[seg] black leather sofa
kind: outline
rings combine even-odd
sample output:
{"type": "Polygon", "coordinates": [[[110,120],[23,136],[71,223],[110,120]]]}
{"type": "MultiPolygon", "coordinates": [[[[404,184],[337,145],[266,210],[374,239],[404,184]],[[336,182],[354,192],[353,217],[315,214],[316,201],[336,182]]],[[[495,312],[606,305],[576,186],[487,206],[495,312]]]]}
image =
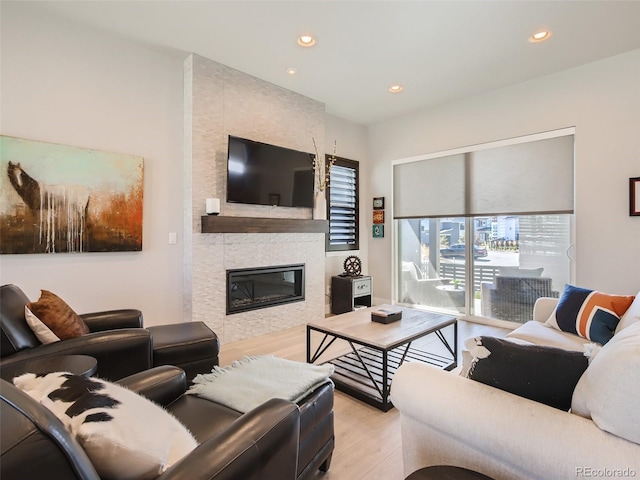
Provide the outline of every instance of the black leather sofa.
{"type": "Polygon", "coordinates": [[[143,313],[136,309],[124,309],[93,313],[79,314],[91,331],[87,335],[42,345],[26,322],[24,309],[30,300],[17,285],[2,285],[0,289],[0,371],[4,365],[52,355],[88,355],[96,358],[98,367],[96,376],[112,381],[159,365],[174,365],[183,368],[190,382],[197,373],[208,373],[219,361],[219,339],[203,322],[188,322],[143,328],[143,313]]]}
{"type": "MultiPolygon", "coordinates": [[[[119,383],[162,405],[192,432],[201,445],[157,478],[166,479],[264,480],[269,479],[287,480],[296,478],[300,425],[300,414],[296,404],[280,399],[272,399],[246,414],[240,415],[205,399],[186,394],[186,377],[183,371],[175,367],[162,366],[124,378],[119,383]]],[[[44,479],[96,479],[100,478],[84,451],[56,417],[39,403],[6,381],[0,380],[0,414],[2,418],[0,452],[0,476],[3,480],[44,479]]]]}

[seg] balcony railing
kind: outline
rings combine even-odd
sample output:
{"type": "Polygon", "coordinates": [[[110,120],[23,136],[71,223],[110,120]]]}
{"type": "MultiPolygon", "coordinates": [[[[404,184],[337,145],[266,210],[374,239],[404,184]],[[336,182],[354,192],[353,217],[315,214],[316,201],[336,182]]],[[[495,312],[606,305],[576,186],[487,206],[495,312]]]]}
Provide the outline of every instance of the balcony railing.
{"type": "MultiPolygon", "coordinates": [[[[496,266],[474,265],[474,291],[480,291],[480,286],[481,282],[494,282],[496,276],[500,267],[496,266]]],[[[456,280],[463,284],[465,283],[465,276],[466,264],[440,263],[440,278],[451,280],[451,281],[456,280]]]]}

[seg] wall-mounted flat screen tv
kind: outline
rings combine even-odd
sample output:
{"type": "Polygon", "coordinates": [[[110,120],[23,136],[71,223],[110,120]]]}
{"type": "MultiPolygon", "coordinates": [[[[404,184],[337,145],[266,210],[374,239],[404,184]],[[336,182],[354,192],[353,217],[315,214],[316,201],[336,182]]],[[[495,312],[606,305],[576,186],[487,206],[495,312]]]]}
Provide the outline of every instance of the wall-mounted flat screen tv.
{"type": "Polygon", "coordinates": [[[294,207],[313,207],[314,183],[314,172],[312,166],[313,155],[309,153],[263,143],[230,135],[228,145],[227,180],[227,202],[294,207]]]}

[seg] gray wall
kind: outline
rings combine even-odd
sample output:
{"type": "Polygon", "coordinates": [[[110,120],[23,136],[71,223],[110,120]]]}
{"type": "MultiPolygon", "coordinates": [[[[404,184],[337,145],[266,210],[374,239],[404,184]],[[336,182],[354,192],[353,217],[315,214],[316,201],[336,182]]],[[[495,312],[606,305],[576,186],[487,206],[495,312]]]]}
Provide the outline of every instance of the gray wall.
{"type": "Polygon", "coordinates": [[[187,54],[157,50],[48,16],[42,16],[31,2],[2,3],[1,22],[1,133],[7,135],[80,147],[142,156],[144,160],[144,203],[143,248],[141,252],[95,254],[0,255],[0,282],[18,284],[33,301],[38,298],[40,289],[48,289],[60,295],[78,312],[124,307],[139,308],[144,312],[146,324],[168,323],[182,320],[182,227],[183,61],[187,54]],[[169,245],[168,232],[178,233],[178,245],[169,245]]]}
{"type": "MultiPolygon", "coordinates": [[[[34,300],[38,298],[40,289],[48,289],[60,295],[78,312],[124,307],[141,308],[149,325],[189,320],[190,291],[183,288],[190,283],[192,259],[185,255],[200,214],[204,213],[204,198],[217,195],[218,179],[210,177],[199,179],[202,183],[195,190],[198,199],[185,208],[184,193],[193,172],[186,171],[183,159],[184,129],[189,122],[184,109],[184,62],[190,53],[164,50],[128,40],[40,12],[36,4],[29,2],[2,2],[0,54],[2,59],[0,94],[0,132],[5,135],[94,149],[142,156],[145,162],[143,252],[127,253],[37,255],[0,255],[0,284],[16,283],[34,300]],[[177,244],[169,245],[169,232],[177,233],[177,244]],[[191,227],[184,228],[185,219],[191,227]]],[[[332,148],[334,138],[338,141],[340,155],[366,163],[366,128],[328,115],[326,121],[327,142],[332,148]]],[[[253,110],[263,121],[278,120],[281,113],[276,107],[266,114],[256,105],[253,110]]],[[[340,272],[327,265],[327,275],[340,272]]],[[[328,282],[319,275],[316,283],[328,282]]]]}
{"type": "MultiPolygon", "coordinates": [[[[640,220],[628,215],[629,205],[628,178],[640,175],[640,114],[640,49],[601,61],[473,97],[370,127],[368,136],[371,167],[371,189],[381,194],[391,197],[391,161],[400,159],[563,128],[575,126],[575,216],[574,283],[611,293],[636,294],[640,287],[640,220]]],[[[392,238],[370,242],[369,256],[381,260],[370,263],[370,271],[376,280],[375,295],[379,298],[391,298],[392,238]]],[[[540,192],[542,196],[554,192],[540,192]]]]}

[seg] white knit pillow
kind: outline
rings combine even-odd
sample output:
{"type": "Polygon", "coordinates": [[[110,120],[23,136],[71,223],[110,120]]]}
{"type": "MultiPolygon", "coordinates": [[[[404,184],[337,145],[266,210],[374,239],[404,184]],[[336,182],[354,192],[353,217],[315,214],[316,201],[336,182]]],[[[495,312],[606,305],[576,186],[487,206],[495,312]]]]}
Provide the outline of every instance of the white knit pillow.
{"type": "Polygon", "coordinates": [[[96,378],[88,378],[57,371],[41,377],[28,373],[14,379],[14,384],[54,413],[76,438],[87,454],[100,477],[124,479],[154,479],[194,449],[198,444],[191,434],[176,418],[153,402],[121,386],[96,378]]]}
{"type": "Polygon", "coordinates": [[[572,413],[589,418],[601,429],[636,443],[640,443],[640,409],[637,404],[640,397],[640,323],[636,322],[615,335],[593,358],[589,366],[576,385],[572,399],[572,413]]]}

